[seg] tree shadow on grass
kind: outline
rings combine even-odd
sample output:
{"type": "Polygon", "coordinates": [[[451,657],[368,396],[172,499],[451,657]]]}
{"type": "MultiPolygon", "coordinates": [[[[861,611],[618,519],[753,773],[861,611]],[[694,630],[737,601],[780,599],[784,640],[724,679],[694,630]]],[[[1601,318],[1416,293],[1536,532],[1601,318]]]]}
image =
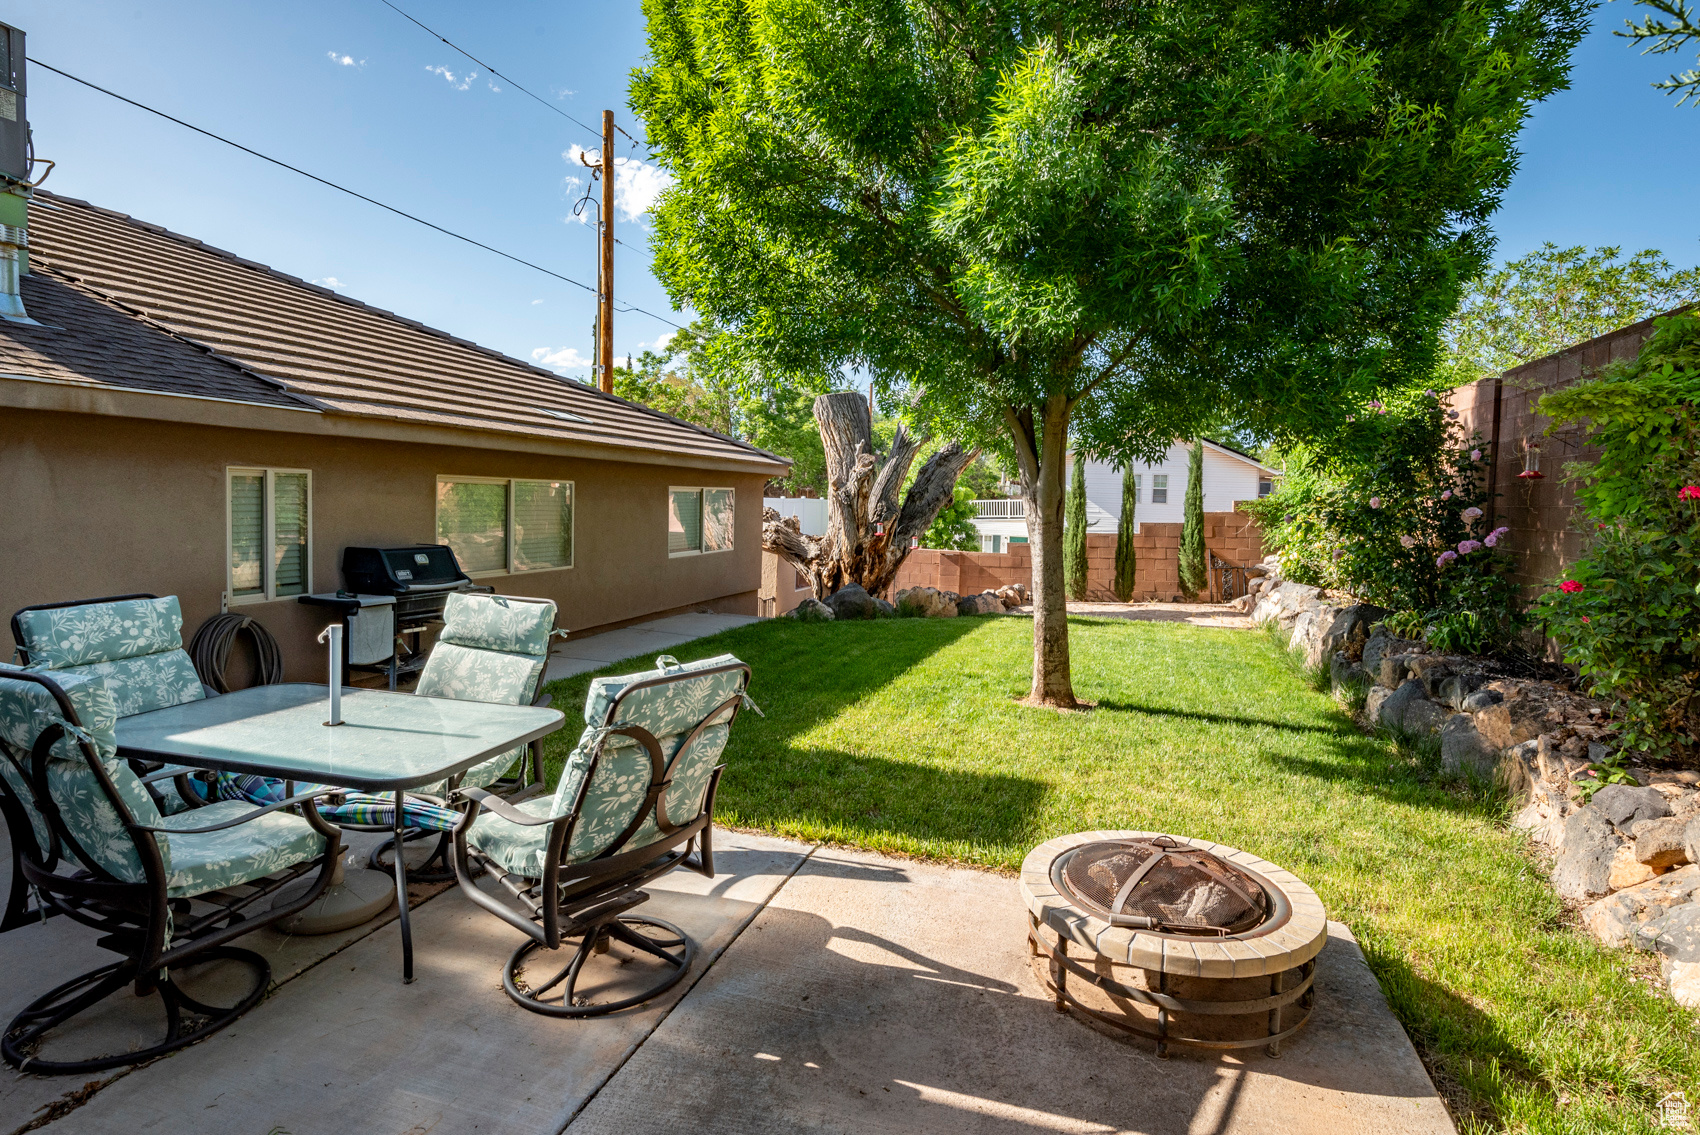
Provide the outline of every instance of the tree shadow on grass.
{"type": "MultiPolygon", "coordinates": [[[[903,851],[929,840],[956,846],[955,857],[973,861],[975,842],[1032,830],[1047,788],[1041,782],[1000,773],[943,769],[923,763],[796,744],[796,739],[851,708],[938,652],[988,624],[980,619],[904,620],[816,624],[776,620],[734,629],[690,643],[674,652],[683,661],[746,651],[763,662],[753,668],[750,693],[766,714],[742,713],[732,731],[717,800],[717,820],[736,826],[756,827],[797,838],[859,843],[880,850],[903,851]]],[[[568,713],[568,724],[545,741],[546,777],[551,784],[578,738],[585,695],[594,677],[650,669],[653,659],[642,656],[549,684],[555,707],[568,713]]]]}
{"type": "Polygon", "coordinates": [[[1186,710],[1118,701],[1111,699],[1101,699],[1096,703],[1099,710],[1144,714],[1193,720],[1209,723],[1241,727],[1266,727],[1285,731],[1337,735],[1348,733],[1350,728],[1344,725],[1314,725],[1292,722],[1186,710]]]}

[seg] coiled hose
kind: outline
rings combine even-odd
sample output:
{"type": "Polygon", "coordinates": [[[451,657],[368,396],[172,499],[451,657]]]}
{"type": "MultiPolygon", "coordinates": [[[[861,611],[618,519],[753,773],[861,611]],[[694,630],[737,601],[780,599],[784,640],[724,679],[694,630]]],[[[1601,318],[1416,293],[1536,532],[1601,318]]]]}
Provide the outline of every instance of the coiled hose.
{"type": "Polygon", "coordinates": [[[283,662],[278,642],[265,627],[248,616],[230,612],[214,616],[205,621],[195,633],[188,648],[191,660],[201,680],[221,693],[230,693],[230,688],[225,677],[225,670],[238,635],[247,632],[255,650],[259,685],[280,683],[283,675],[283,662]]]}

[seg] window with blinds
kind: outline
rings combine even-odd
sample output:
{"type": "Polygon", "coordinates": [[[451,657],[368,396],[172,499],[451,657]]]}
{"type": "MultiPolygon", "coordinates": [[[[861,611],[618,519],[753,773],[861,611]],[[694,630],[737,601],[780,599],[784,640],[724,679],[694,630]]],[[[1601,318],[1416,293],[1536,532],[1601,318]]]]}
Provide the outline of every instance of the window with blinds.
{"type": "Polygon", "coordinates": [[[438,477],[436,539],[451,546],[463,570],[472,575],[565,568],[573,566],[573,526],[574,483],[567,481],[508,480],[438,477]]]}
{"type": "Polygon", "coordinates": [[[668,545],[669,555],[684,555],[727,550],[732,549],[735,514],[735,490],[728,488],[698,488],[674,487],[669,489],[668,545]]]}
{"type": "Polygon", "coordinates": [[[227,471],[227,584],[231,602],[265,601],[308,593],[311,585],[311,475],[309,471],[260,468],[232,468],[227,471]]]}
{"type": "Polygon", "coordinates": [[[1168,475],[1153,475],[1153,482],[1151,494],[1151,504],[1166,504],[1168,500],[1168,475]]]}

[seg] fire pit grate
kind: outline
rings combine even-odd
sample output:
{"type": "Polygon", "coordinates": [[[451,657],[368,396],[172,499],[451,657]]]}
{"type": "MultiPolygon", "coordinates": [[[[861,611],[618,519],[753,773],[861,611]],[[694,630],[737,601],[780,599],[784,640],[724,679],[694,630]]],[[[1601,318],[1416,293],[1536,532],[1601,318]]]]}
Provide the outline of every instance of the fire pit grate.
{"type": "Polygon", "coordinates": [[[1161,835],[1148,840],[1110,840],[1081,845],[1056,860],[1059,890],[1106,917],[1111,924],[1183,934],[1228,936],[1255,929],[1268,920],[1275,905],[1258,879],[1221,857],[1161,835]]]}

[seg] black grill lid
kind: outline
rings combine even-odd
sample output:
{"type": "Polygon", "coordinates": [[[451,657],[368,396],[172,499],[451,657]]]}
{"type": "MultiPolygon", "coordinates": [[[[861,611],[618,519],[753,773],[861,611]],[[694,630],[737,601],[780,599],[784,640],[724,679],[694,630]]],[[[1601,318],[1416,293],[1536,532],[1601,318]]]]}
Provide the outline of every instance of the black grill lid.
{"type": "Polygon", "coordinates": [[[415,545],[402,547],[380,548],[351,546],[344,549],[342,566],[348,590],[356,593],[401,595],[416,590],[451,590],[470,581],[461,569],[451,548],[446,545],[415,545]]]}
{"type": "Polygon", "coordinates": [[[1197,936],[1238,934],[1259,926],[1270,916],[1271,899],[1257,878],[1224,858],[1163,835],[1147,839],[1100,841],[1082,845],[1060,856],[1052,870],[1061,891],[1083,906],[1107,918],[1112,924],[1197,936]]]}

